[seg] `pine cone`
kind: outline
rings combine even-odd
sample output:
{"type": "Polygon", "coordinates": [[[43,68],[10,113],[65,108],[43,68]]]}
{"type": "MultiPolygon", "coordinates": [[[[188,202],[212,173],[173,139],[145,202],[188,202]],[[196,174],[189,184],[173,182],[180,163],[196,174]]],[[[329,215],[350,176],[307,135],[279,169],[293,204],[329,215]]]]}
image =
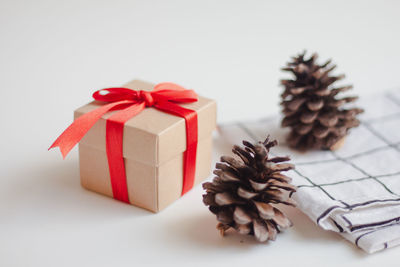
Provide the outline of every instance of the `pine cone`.
{"type": "Polygon", "coordinates": [[[275,239],[278,232],[293,225],[290,221],[280,210],[270,204],[276,204],[281,203],[287,205],[295,206],[295,202],[290,198],[288,192],[296,192],[296,187],[290,184],[291,179],[280,172],[293,169],[294,165],[287,163],[281,163],[289,160],[289,157],[277,157],[269,158],[268,155],[270,148],[277,145],[277,141],[269,141],[268,137],[264,142],[259,142],[254,145],[247,141],[243,141],[244,148],[235,145],[232,151],[239,157],[238,159],[228,156],[221,156],[221,163],[217,163],[214,172],[216,176],[213,181],[204,183],[203,188],[207,191],[203,196],[204,205],[209,206],[210,211],[215,214],[219,223],[217,227],[223,235],[227,229],[232,228],[236,230],[241,234],[254,235],[258,241],[263,242],[275,239]]]}
{"type": "Polygon", "coordinates": [[[352,88],[352,86],[346,86],[334,88],[333,85],[336,81],[343,79],[345,75],[334,76],[329,74],[337,65],[331,65],[331,59],[321,65],[316,64],[317,54],[313,54],[310,58],[305,59],[305,52],[296,57],[292,57],[293,61],[288,63],[286,68],[281,69],[293,73],[295,77],[293,80],[282,80],[281,83],[285,88],[282,97],[282,102],[284,118],[282,121],[282,127],[291,127],[291,132],[287,139],[289,146],[300,150],[315,149],[331,149],[345,137],[350,129],[359,125],[359,121],[355,116],[364,110],[357,108],[343,108],[344,104],[356,101],[357,97],[346,97],[337,99],[336,95],[352,88]]]}

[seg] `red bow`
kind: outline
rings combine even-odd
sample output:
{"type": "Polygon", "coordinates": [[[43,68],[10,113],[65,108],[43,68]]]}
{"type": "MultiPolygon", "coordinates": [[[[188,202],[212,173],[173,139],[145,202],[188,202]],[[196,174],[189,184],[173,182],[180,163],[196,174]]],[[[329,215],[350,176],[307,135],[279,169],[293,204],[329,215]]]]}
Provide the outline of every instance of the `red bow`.
{"type": "Polygon", "coordinates": [[[139,113],[146,107],[153,107],[162,111],[179,116],[184,118],[186,122],[186,150],[184,154],[183,184],[182,195],[192,188],[194,183],[197,145],[198,141],[198,128],[197,115],[196,111],[181,107],[176,103],[183,103],[194,102],[198,100],[197,94],[192,90],[188,90],[176,84],[170,83],[160,83],[155,86],[153,91],[137,91],[126,88],[109,88],[96,91],[93,95],[93,99],[109,103],[102,106],[77,118],[55,141],[49,149],[59,146],[64,159],[69,152],[83,137],[96,122],[106,113],[113,110],[121,110],[108,117],[106,125],[106,150],[108,161],[112,188],[114,198],[129,203],[129,199],[127,187],[125,167],[123,157],[123,130],[125,122],[139,113]]]}

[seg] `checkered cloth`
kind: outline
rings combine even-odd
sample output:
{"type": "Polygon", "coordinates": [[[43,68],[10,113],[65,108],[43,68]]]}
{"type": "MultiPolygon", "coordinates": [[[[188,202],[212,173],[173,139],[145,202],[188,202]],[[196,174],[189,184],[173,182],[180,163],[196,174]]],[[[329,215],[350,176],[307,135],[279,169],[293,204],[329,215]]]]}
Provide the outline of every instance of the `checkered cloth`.
{"type": "Polygon", "coordinates": [[[291,196],[297,201],[298,207],[323,229],[339,232],[344,237],[367,252],[371,253],[398,245],[400,241],[400,90],[367,99],[361,99],[357,104],[365,109],[365,113],[360,116],[361,124],[357,129],[352,129],[345,142],[344,146],[337,151],[319,151],[300,153],[290,149],[285,144],[285,137],[289,131],[280,127],[280,118],[276,117],[257,121],[220,125],[219,129],[224,139],[232,143],[239,143],[244,139],[251,141],[263,140],[269,133],[273,139],[278,139],[279,145],[271,150],[272,155],[290,155],[296,169],[287,173],[299,190],[291,196]]]}

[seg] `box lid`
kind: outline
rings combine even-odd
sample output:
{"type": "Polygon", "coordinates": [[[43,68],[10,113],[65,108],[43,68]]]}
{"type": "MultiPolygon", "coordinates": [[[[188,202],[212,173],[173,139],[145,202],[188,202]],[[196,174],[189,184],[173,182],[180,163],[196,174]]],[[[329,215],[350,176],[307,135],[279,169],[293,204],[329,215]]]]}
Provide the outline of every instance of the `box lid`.
{"type": "MultiPolygon", "coordinates": [[[[169,114],[154,108],[147,108],[125,123],[123,142],[123,153],[124,157],[148,164],[158,165],[179,154],[186,150],[186,135],[185,122],[184,118],[169,114]]],[[[196,111],[198,115],[198,139],[201,140],[209,136],[216,127],[216,104],[214,100],[199,96],[199,101],[186,104],[179,104],[183,107],[191,109],[196,111]]],[[[89,131],[80,142],[81,143],[94,147],[105,152],[105,132],[106,120],[114,112],[109,112],[102,117],[89,131]]],[[[154,84],[138,80],[133,80],[123,86],[131,89],[152,91],[154,84]]],[[[94,101],[75,110],[74,115],[75,119],[84,114],[104,104],[103,102],[94,101]]]]}

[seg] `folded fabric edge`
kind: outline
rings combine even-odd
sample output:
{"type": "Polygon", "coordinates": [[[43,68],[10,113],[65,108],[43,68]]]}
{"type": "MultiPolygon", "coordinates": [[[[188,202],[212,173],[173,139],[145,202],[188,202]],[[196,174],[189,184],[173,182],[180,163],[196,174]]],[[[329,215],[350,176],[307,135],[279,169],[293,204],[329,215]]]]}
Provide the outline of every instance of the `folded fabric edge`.
{"type": "Polygon", "coordinates": [[[353,232],[357,230],[361,230],[364,228],[370,229],[375,228],[389,224],[392,224],[400,221],[400,217],[396,216],[379,221],[375,221],[371,220],[364,224],[356,224],[351,222],[345,215],[355,211],[371,209],[383,209],[382,205],[391,206],[399,206],[400,199],[396,198],[397,199],[381,199],[373,200],[346,206],[342,205],[339,203],[328,208],[318,216],[305,207],[301,207],[301,201],[298,201],[300,210],[315,221],[319,226],[326,230],[331,230],[337,232],[353,232]]]}
{"type": "Polygon", "coordinates": [[[372,230],[386,225],[390,225],[395,224],[400,222],[400,205],[396,204],[396,205],[375,205],[374,206],[361,209],[352,210],[345,212],[339,212],[333,213],[330,217],[339,224],[343,228],[345,232],[357,232],[365,230],[372,230]]]}
{"type": "Polygon", "coordinates": [[[384,250],[388,248],[394,247],[400,245],[400,223],[389,225],[384,226],[371,230],[365,230],[355,233],[340,233],[343,237],[368,253],[373,253],[384,250]]]}

